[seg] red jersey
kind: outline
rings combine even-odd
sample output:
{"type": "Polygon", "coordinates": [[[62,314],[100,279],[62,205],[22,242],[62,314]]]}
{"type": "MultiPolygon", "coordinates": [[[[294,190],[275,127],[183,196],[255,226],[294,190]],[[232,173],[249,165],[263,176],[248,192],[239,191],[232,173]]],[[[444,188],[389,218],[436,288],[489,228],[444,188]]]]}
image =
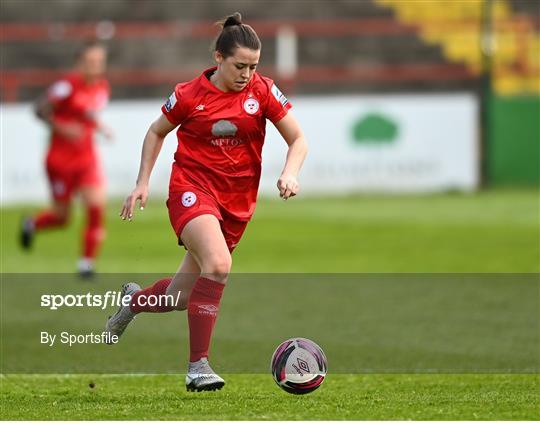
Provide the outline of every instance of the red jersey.
{"type": "Polygon", "coordinates": [[[51,142],[47,161],[67,167],[76,167],[93,161],[97,158],[94,146],[94,135],[97,115],[107,104],[110,94],[109,83],[104,79],[100,79],[90,84],[86,82],[83,76],[78,73],[71,73],[54,83],[47,91],[47,99],[53,106],[53,119],[58,122],[81,125],[82,133],[81,137],[77,139],[68,139],[53,131],[51,137],[51,142]]]}
{"type": "Polygon", "coordinates": [[[246,87],[241,92],[223,92],[213,85],[209,79],[216,67],[203,71],[201,76],[191,81],[177,85],[173,93],[162,107],[162,112],[173,125],[180,125],[177,131],[178,145],[175,156],[170,183],[170,192],[182,191],[186,185],[195,185],[214,197],[226,213],[238,220],[249,220],[254,211],[261,173],[262,149],[265,137],[266,119],[276,123],[286,115],[291,105],[272,80],[255,73],[246,87]]]}

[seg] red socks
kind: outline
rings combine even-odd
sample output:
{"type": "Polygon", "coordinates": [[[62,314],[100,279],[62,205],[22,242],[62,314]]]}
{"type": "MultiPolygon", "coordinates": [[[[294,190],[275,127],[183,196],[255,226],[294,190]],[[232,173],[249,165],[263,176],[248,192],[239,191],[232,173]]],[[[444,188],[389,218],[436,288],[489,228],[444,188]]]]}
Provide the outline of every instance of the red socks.
{"type": "MultiPolygon", "coordinates": [[[[104,228],[104,212],[102,206],[91,206],[87,208],[87,220],[83,238],[83,246],[82,257],[89,259],[94,259],[96,256],[100,245],[104,238],[105,233],[104,228]]],[[[67,218],[58,216],[54,211],[48,210],[39,213],[34,219],[34,225],[36,230],[39,230],[64,226],[67,222],[67,218]]]]}
{"type": "Polygon", "coordinates": [[[53,211],[47,210],[39,213],[34,219],[34,225],[36,230],[38,230],[57,227],[65,225],[67,223],[67,219],[59,216],[53,211]]]}
{"type": "Polygon", "coordinates": [[[173,310],[173,305],[168,297],[165,297],[167,288],[171,282],[173,278],[166,278],[157,281],[152,285],[136,293],[132,297],[130,307],[131,311],[135,313],[145,312],[156,313],[168,312],[173,310]]]}
{"type": "MultiPolygon", "coordinates": [[[[188,304],[188,320],[190,335],[190,361],[193,362],[197,361],[203,357],[208,357],[208,351],[213,330],[219,309],[220,302],[225,285],[203,277],[200,277],[195,284],[190,296],[188,304]]],[[[158,281],[133,295],[130,306],[132,312],[137,313],[146,312],[159,313],[172,311],[174,309],[171,303],[171,300],[165,301],[166,290],[173,279],[167,278],[158,281]]]]}
{"type": "Polygon", "coordinates": [[[87,208],[87,221],[83,239],[83,257],[91,259],[96,257],[99,247],[105,236],[105,232],[103,223],[104,217],[104,212],[102,206],[91,206],[87,208]]]}
{"type": "Polygon", "coordinates": [[[195,284],[189,299],[188,306],[188,320],[190,335],[190,361],[193,362],[197,361],[203,357],[208,357],[208,351],[213,330],[219,309],[220,301],[225,285],[203,277],[200,277],[195,284]]]}

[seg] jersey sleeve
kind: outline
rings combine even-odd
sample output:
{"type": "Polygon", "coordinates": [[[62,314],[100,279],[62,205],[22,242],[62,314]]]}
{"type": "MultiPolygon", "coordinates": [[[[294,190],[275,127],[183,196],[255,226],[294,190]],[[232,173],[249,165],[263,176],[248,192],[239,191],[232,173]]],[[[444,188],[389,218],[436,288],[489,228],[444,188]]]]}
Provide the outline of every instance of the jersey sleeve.
{"type": "Polygon", "coordinates": [[[55,105],[65,100],[70,97],[73,92],[73,86],[72,82],[67,79],[62,79],[53,83],[48,89],[46,95],[49,102],[55,105]]]}
{"type": "Polygon", "coordinates": [[[173,92],[169,97],[161,108],[162,112],[169,121],[172,124],[176,126],[180,125],[187,118],[188,114],[188,108],[186,100],[183,95],[182,84],[178,84],[173,92]]]}
{"type": "Polygon", "coordinates": [[[265,78],[265,81],[269,89],[266,105],[265,112],[265,117],[275,124],[279,121],[286,115],[288,111],[292,106],[288,100],[272,80],[265,78]]]}

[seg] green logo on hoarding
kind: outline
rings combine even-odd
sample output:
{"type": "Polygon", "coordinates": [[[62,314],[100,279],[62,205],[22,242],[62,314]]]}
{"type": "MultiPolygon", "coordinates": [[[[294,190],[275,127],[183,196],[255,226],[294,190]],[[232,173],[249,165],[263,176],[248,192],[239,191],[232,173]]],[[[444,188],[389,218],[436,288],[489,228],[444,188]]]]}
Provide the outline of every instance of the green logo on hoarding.
{"type": "Polygon", "coordinates": [[[352,129],[353,140],[359,144],[385,144],[394,142],[398,135],[398,125],[388,117],[381,114],[374,113],[370,113],[357,120],[352,129]]]}

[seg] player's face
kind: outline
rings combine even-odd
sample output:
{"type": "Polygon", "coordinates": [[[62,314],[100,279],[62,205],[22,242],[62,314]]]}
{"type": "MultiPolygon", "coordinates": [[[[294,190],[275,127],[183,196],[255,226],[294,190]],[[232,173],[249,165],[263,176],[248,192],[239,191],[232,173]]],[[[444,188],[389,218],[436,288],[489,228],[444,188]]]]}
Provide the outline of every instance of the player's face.
{"type": "Polygon", "coordinates": [[[83,73],[88,80],[94,79],[103,75],[106,69],[106,52],[104,48],[97,46],[91,47],[85,50],[82,55],[80,61],[80,66],[83,73]]]}
{"type": "Polygon", "coordinates": [[[220,54],[216,52],[216,60],[218,63],[219,76],[224,87],[229,91],[242,91],[252,78],[258,64],[260,55],[260,50],[254,50],[243,47],[239,47],[235,49],[234,54],[225,58],[220,54]]]}

